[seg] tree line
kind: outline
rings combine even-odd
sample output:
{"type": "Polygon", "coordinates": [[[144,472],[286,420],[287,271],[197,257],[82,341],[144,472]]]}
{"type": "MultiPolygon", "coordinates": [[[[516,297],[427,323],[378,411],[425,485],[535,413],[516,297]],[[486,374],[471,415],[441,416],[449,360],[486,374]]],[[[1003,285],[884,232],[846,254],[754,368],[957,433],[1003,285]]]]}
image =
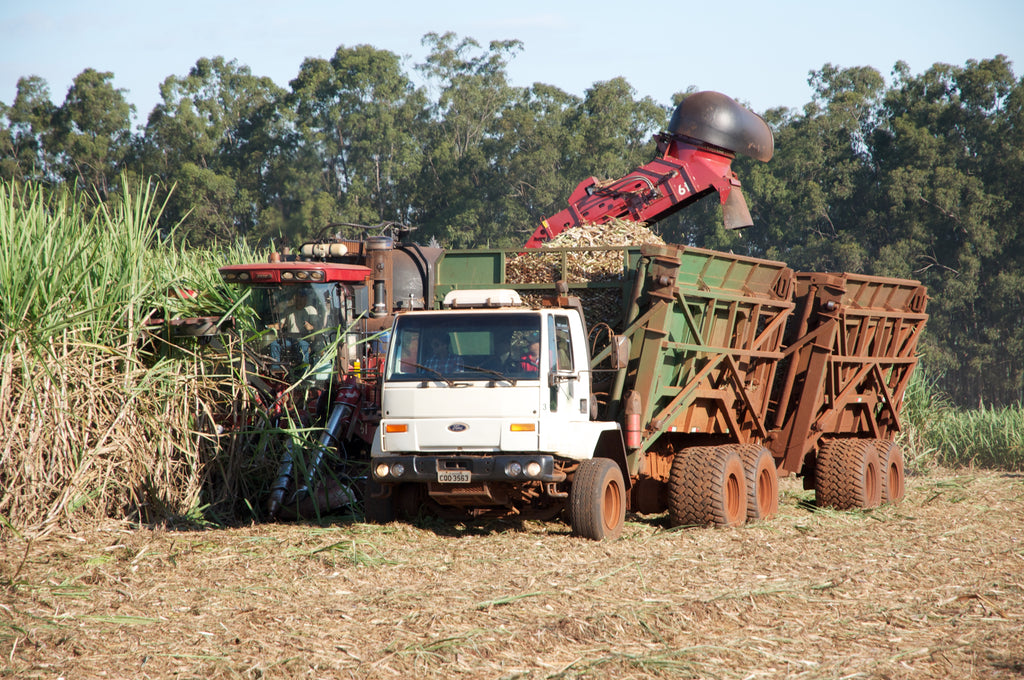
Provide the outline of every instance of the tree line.
{"type": "MultiPolygon", "coordinates": [[[[672,108],[694,88],[679,91],[668,105],[639,97],[623,77],[595,83],[580,97],[539,82],[523,88],[510,85],[506,67],[523,46],[515,39],[481,44],[455,35],[429,33],[423,38],[429,55],[410,72],[397,54],[365,45],[339,47],[331,59],[307,58],[286,89],[224,57],[199,59],[186,76],[170,75],[160,86],[161,99],[138,129],[132,130],[133,108],[113,82],[114,74],[86,69],[75,78],[62,104],[53,104],[46,81],[34,76],[20,78],[14,103],[0,103],[0,180],[75,188],[87,200],[102,203],[124,183],[156,182],[166,203],[161,226],[168,235],[202,247],[235,243],[293,245],[307,239],[391,221],[416,227],[414,239],[456,248],[521,245],[542,219],[561,209],[575,185],[587,177],[616,178],[654,157],[653,135],[666,127],[672,108]]],[[[918,75],[898,61],[887,80],[875,68],[826,65],[808,76],[814,95],[801,109],[775,108],[761,113],[773,130],[777,154],[766,165],[740,156],[734,164],[756,224],[743,232],[723,231],[716,202],[705,201],[656,225],[665,240],[786,261],[798,270],[847,271],[919,279],[929,287],[931,316],[923,345],[923,366],[939,387],[961,405],[1014,403],[1024,399],[1024,85],[1004,55],[953,65],[938,63],[918,75]]]]}

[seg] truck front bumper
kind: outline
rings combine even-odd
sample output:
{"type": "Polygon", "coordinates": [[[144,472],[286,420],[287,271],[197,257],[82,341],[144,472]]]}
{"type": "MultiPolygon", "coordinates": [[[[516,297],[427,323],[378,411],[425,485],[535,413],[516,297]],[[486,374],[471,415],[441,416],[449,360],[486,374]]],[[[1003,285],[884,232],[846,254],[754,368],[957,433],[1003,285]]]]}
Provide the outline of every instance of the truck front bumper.
{"type": "Polygon", "coordinates": [[[517,483],[533,481],[546,482],[560,482],[566,479],[565,473],[555,469],[554,457],[550,455],[526,454],[503,454],[499,455],[409,455],[379,456],[372,459],[371,472],[375,480],[382,483],[431,482],[454,485],[487,482],[506,482],[517,483]]]}

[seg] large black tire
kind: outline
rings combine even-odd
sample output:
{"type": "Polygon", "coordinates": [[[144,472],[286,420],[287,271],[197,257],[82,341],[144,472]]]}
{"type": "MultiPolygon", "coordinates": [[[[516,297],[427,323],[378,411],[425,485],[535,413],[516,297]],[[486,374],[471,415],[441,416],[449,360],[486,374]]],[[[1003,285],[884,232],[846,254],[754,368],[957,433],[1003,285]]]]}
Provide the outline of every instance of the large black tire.
{"type": "Polygon", "coordinates": [[[770,519],[777,514],[779,505],[779,484],[775,459],[766,447],[755,444],[745,444],[736,446],[743,460],[747,493],[747,512],[746,516],[748,521],[757,521],[770,519]]]}
{"type": "Polygon", "coordinates": [[[728,526],[733,527],[742,525],[746,521],[747,499],[746,479],[743,460],[734,446],[715,447],[692,447],[677,453],[673,460],[669,482],[669,517],[671,526],[704,525],[728,526]]]}
{"type": "Polygon", "coordinates": [[[624,523],[626,500],[625,486],[621,469],[613,460],[603,458],[582,461],[574,476],[569,492],[568,509],[568,520],[574,535],[595,540],[614,539],[621,535],[624,523]]]}
{"type": "Polygon", "coordinates": [[[874,440],[879,456],[881,479],[881,503],[897,504],[903,497],[905,493],[904,468],[904,456],[901,447],[892,440],[874,440]]]}
{"type": "Polygon", "coordinates": [[[371,477],[368,477],[365,486],[365,491],[363,499],[365,521],[369,523],[386,524],[394,521],[396,516],[395,505],[395,488],[393,487],[390,494],[385,497],[381,496],[383,489],[382,485],[371,477]]]}
{"type": "Polygon", "coordinates": [[[821,445],[816,458],[815,488],[816,504],[820,507],[831,507],[838,510],[847,510],[855,508],[875,508],[881,503],[881,469],[877,447],[872,440],[860,439],[839,439],[825,442],[821,445]]]}

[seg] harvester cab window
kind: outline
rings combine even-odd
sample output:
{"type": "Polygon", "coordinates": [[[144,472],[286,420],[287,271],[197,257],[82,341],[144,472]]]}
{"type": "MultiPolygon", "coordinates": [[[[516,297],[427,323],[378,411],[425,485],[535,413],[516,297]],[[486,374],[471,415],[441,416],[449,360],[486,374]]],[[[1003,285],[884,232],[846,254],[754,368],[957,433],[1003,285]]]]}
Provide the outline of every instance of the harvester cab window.
{"type": "Polygon", "coordinates": [[[255,287],[252,292],[252,305],[257,315],[255,326],[257,345],[272,371],[284,371],[295,377],[305,376],[313,380],[329,380],[338,333],[343,326],[343,298],[337,284],[309,283],[279,286],[255,287]]]}
{"type": "Polygon", "coordinates": [[[311,299],[305,289],[296,287],[284,296],[284,300],[277,323],[278,333],[288,336],[298,337],[307,335],[322,326],[321,315],[315,303],[315,298],[311,299]]]}

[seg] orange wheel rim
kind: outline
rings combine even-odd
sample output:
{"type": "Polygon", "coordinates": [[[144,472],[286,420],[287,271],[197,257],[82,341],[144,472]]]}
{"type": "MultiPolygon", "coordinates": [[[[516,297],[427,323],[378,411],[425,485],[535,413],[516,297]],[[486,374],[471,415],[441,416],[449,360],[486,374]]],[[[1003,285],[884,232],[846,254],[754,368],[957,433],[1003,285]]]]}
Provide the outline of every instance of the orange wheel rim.
{"type": "Polygon", "coordinates": [[[894,463],[890,465],[887,477],[888,483],[888,491],[890,499],[897,499],[902,495],[903,487],[902,471],[898,465],[894,463]]]}
{"type": "Polygon", "coordinates": [[[610,483],[605,486],[603,509],[604,507],[603,517],[605,526],[612,529],[617,523],[621,505],[621,499],[618,490],[618,486],[614,483],[610,483]]]}
{"type": "Polygon", "coordinates": [[[729,475],[726,481],[725,496],[726,513],[730,521],[734,521],[740,513],[742,499],[740,492],[740,482],[736,475],[729,475]]]}
{"type": "Polygon", "coordinates": [[[874,464],[869,464],[866,470],[865,489],[866,501],[869,503],[880,497],[879,479],[876,468],[874,464]]]}
{"type": "Polygon", "coordinates": [[[764,509],[768,507],[771,496],[773,492],[773,487],[770,473],[766,470],[762,470],[757,481],[757,503],[759,508],[764,509]]]}

